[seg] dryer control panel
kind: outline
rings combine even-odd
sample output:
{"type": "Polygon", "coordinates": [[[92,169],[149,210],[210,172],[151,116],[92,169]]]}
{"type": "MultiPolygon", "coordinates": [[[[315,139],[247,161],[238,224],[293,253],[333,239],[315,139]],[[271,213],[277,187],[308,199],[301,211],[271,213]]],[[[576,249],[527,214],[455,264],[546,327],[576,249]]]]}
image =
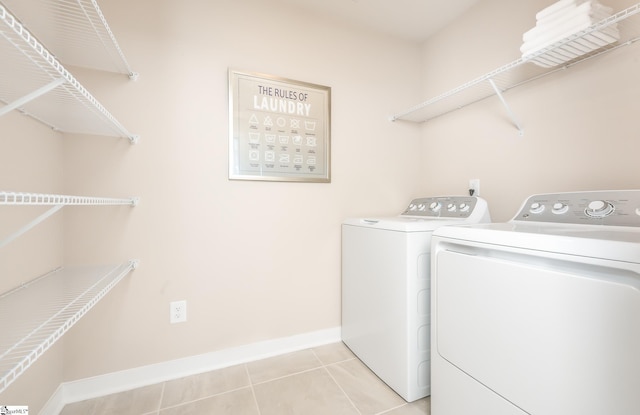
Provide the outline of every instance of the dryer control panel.
{"type": "Polygon", "coordinates": [[[576,224],[591,224],[640,227],[640,190],[623,190],[621,191],[600,191],[578,192],[533,195],[529,197],[513,220],[516,221],[537,222],[567,223],[576,224]]]}
{"type": "Polygon", "coordinates": [[[420,198],[412,200],[401,216],[414,216],[428,218],[438,217],[449,218],[467,218],[477,209],[483,209],[483,201],[477,197],[469,196],[444,196],[442,197],[430,197],[420,198]]]}

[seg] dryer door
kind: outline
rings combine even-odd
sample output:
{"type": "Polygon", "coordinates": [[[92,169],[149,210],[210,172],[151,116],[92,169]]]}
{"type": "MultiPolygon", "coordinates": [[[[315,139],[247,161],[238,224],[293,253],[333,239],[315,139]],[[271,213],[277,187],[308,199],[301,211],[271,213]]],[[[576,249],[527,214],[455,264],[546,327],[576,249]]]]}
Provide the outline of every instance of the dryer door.
{"type": "Polygon", "coordinates": [[[548,415],[567,415],[638,414],[640,409],[640,271],[637,265],[500,247],[464,246],[443,243],[438,245],[434,253],[434,300],[436,353],[469,376],[528,413],[548,415]]]}

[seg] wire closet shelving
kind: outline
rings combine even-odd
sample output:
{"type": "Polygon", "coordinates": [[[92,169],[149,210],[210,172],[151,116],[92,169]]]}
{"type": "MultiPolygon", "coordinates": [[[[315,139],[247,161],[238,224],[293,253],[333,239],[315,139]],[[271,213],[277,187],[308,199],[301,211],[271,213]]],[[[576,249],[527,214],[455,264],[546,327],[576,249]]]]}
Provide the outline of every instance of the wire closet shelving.
{"type": "MultiPolygon", "coordinates": [[[[0,330],[3,334],[0,338],[0,394],[40,357],[67,331],[131,271],[138,266],[138,260],[131,260],[127,263],[115,265],[58,268],[36,279],[0,295],[0,330]]],[[[109,198],[0,191],[0,206],[52,206],[47,211],[5,239],[0,241],[0,248],[17,238],[65,206],[136,206],[139,198],[109,198]]]]}
{"type": "MultiPolygon", "coordinates": [[[[126,74],[133,80],[138,76],[132,71],[95,0],[0,0],[0,117],[14,110],[21,112],[61,132],[126,137],[134,144],[139,137],[131,133],[101,104],[77,80],[62,64],[126,74]]],[[[0,296],[0,394],[19,377],[119,282],[139,265],[137,260],[130,260],[124,264],[58,268],[32,281],[23,284],[0,296]]],[[[138,198],[111,198],[0,191],[0,206],[45,206],[46,211],[9,235],[0,235],[0,249],[48,218],[65,206],[137,206],[138,198]]]]}
{"type": "Polygon", "coordinates": [[[0,325],[2,332],[0,339],[0,394],[23,373],[119,282],[139,264],[135,259],[123,264],[102,266],[58,268],[34,280],[24,284],[0,296],[0,325]]]}
{"type": "Polygon", "coordinates": [[[82,0],[74,1],[40,0],[34,1],[1,0],[0,5],[0,56],[2,60],[0,67],[0,102],[4,104],[0,109],[0,116],[16,109],[62,132],[122,137],[126,137],[133,143],[137,142],[138,136],[129,132],[61,63],[63,59],[68,64],[126,73],[134,79],[138,76],[131,70],[96,2],[82,0]],[[45,38],[51,39],[52,46],[51,51],[39,41],[45,38]],[[113,62],[118,62],[114,69],[113,62]]]}
{"type": "Polygon", "coordinates": [[[500,98],[514,124],[522,136],[523,128],[504,98],[503,93],[526,83],[565,69],[603,54],[634,43],[640,39],[640,3],[638,3],[555,43],[533,53],[526,55],[483,75],[390,117],[391,121],[401,120],[416,122],[425,122],[496,95],[500,98]],[[593,36],[614,26],[618,29],[620,37],[617,41],[606,44],[593,43],[593,36]],[[587,53],[575,54],[575,44],[593,45],[587,53]],[[558,66],[542,67],[532,63],[546,64],[558,62],[558,66]]]}

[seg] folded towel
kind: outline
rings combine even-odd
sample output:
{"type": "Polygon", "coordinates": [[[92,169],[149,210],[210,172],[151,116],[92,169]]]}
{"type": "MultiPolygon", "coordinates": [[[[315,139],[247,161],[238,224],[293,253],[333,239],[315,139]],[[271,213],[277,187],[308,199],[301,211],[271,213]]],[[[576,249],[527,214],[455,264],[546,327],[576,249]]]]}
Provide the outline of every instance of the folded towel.
{"type": "Polygon", "coordinates": [[[538,21],[536,26],[523,34],[523,41],[526,42],[531,41],[550,31],[554,30],[561,26],[566,25],[570,20],[575,18],[578,16],[589,16],[592,20],[593,24],[610,16],[612,12],[612,8],[604,6],[596,2],[588,1],[577,7],[568,8],[556,18],[545,23],[538,21]]]}
{"type": "Polygon", "coordinates": [[[597,0],[560,0],[536,14],[536,26],[523,34],[523,43],[520,49],[524,59],[543,67],[553,67],[576,59],[617,41],[621,38],[615,23],[594,31],[592,27],[599,22],[606,19],[612,15],[612,8],[601,5],[597,0]],[[590,28],[591,32],[587,34],[583,33],[590,28]]]}
{"type": "MultiPolygon", "coordinates": [[[[550,46],[582,31],[585,30],[591,26],[590,24],[585,24],[581,26],[576,26],[564,32],[553,38],[550,38],[546,40],[535,43],[526,43],[521,46],[520,50],[523,55],[531,54],[550,46]]],[[[611,26],[601,30],[602,36],[606,36],[607,43],[611,43],[619,40],[619,33],[615,24],[611,26]]]]}
{"type": "Polygon", "coordinates": [[[536,15],[537,22],[551,17],[556,13],[562,12],[564,8],[578,6],[587,0],[560,0],[555,3],[540,11],[536,15]]]}
{"type": "Polygon", "coordinates": [[[611,15],[611,11],[608,7],[607,10],[602,10],[596,13],[588,14],[579,14],[550,29],[537,31],[529,34],[528,40],[524,42],[520,49],[525,54],[533,53],[535,51],[541,49],[554,43],[586,29],[598,22],[605,19],[611,15]]]}

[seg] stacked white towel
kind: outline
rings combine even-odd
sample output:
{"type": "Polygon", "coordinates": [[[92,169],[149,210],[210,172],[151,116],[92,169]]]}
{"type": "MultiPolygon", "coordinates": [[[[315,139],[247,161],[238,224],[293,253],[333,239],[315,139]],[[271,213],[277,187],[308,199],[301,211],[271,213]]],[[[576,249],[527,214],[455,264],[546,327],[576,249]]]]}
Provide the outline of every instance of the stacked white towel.
{"type": "MultiPolygon", "coordinates": [[[[520,49],[525,59],[529,56],[586,29],[595,24],[611,16],[612,9],[601,4],[594,0],[560,0],[536,14],[536,26],[523,34],[523,44],[520,49]]],[[[603,29],[590,33],[538,56],[531,61],[541,66],[550,67],[564,63],[609,44],[618,41],[620,36],[616,25],[612,24],[603,29]]]]}

